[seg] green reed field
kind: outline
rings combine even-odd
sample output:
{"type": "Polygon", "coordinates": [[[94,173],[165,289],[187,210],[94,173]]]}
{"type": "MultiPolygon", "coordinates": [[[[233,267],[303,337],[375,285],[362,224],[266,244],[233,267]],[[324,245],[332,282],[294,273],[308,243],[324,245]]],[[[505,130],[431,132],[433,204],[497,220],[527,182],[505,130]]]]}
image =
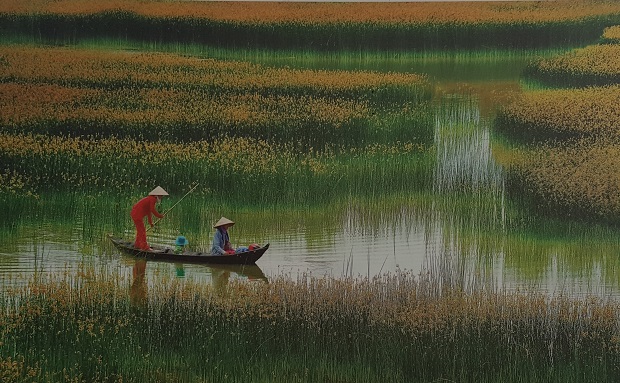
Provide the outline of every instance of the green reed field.
{"type": "Polygon", "coordinates": [[[141,277],[111,277],[84,267],[77,275],[59,275],[49,278],[34,278],[26,287],[3,290],[0,314],[0,330],[2,334],[0,370],[5,381],[39,382],[72,381],[189,381],[310,382],[319,381],[394,382],[447,380],[492,382],[511,381],[518,375],[520,381],[614,381],[619,375],[619,355],[617,304],[594,299],[580,301],[482,289],[474,280],[465,286],[456,274],[435,271],[418,277],[402,272],[366,280],[339,280],[301,276],[296,279],[282,276],[268,283],[231,283],[223,290],[206,285],[170,280],[150,284],[141,277]]]}

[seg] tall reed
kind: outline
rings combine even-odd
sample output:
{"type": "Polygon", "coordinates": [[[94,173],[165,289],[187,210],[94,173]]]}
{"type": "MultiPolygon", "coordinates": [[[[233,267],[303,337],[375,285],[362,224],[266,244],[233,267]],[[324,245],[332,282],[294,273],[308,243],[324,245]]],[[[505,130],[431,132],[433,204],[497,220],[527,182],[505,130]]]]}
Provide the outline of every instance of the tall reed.
{"type": "Polygon", "coordinates": [[[535,148],[515,149],[511,159],[506,163],[509,167],[510,187],[520,198],[529,197],[534,199],[537,206],[549,212],[559,211],[563,214],[579,219],[589,219],[594,218],[614,223],[619,223],[620,205],[617,194],[617,186],[620,181],[616,175],[620,167],[617,156],[619,149],[617,144],[593,140],[580,140],[566,144],[544,145],[535,148]]]}
{"type": "Polygon", "coordinates": [[[319,380],[392,381],[476,380],[481,381],[578,381],[588,380],[609,381],[619,377],[618,304],[595,299],[573,300],[559,296],[549,299],[539,295],[488,290],[460,283],[455,270],[441,269],[417,277],[403,271],[371,279],[338,279],[301,276],[295,280],[285,276],[276,277],[269,283],[232,282],[223,290],[189,281],[165,280],[152,285],[146,281],[140,265],[136,264],[134,278],[98,273],[85,267],[76,275],[67,274],[51,278],[37,277],[26,288],[2,290],[0,317],[2,373],[16,381],[55,381],[59,379],[150,381],[202,380],[213,381],[291,381],[310,382],[319,380]]]}
{"type": "Polygon", "coordinates": [[[193,183],[198,181],[202,185],[197,192],[212,198],[249,203],[281,203],[286,204],[327,202],[344,195],[388,195],[395,192],[426,189],[429,185],[434,158],[432,147],[412,143],[370,144],[360,148],[320,151],[312,150],[302,154],[292,145],[279,145],[260,140],[242,139],[224,139],[212,142],[200,141],[187,144],[153,143],[124,139],[87,139],[25,135],[0,134],[0,158],[14,179],[19,180],[22,193],[74,189],[85,191],[103,190],[127,193],[150,188],[155,180],[171,192],[186,190],[193,183]]]}

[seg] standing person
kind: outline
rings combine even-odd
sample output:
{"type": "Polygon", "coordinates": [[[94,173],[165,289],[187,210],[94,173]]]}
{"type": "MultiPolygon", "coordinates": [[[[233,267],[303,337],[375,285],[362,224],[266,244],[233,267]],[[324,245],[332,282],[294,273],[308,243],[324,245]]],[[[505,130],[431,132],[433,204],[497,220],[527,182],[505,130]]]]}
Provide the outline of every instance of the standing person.
{"type": "Polygon", "coordinates": [[[216,230],[214,235],[211,253],[214,255],[225,255],[234,254],[235,252],[231,245],[228,232],[228,229],[236,223],[227,218],[221,217],[219,221],[213,226],[216,230]]]}
{"type": "Polygon", "coordinates": [[[146,231],[144,223],[144,219],[146,216],[151,227],[153,227],[152,214],[159,218],[163,218],[163,215],[158,212],[155,207],[155,204],[160,201],[163,196],[167,196],[169,195],[164,189],[158,186],[151,191],[147,197],[143,198],[134,205],[131,211],[131,216],[136,228],[136,237],[134,245],[134,248],[138,248],[144,250],[151,250],[151,249],[146,240],[146,231]]]}

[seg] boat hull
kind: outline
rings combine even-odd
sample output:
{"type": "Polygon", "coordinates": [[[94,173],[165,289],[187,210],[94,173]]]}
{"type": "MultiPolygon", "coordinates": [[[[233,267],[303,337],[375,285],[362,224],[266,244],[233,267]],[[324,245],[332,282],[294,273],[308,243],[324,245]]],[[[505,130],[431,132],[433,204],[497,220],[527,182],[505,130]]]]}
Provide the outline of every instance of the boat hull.
{"type": "Polygon", "coordinates": [[[166,248],[160,248],[154,247],[153,250],[145,250],[134,248],[132,242],[126,241],[119,238],[110,237],[110,239],[117,249],[126,254],[151,260],[160,260],[187,263],[208,264],[231,264],[250,265],[255,264],[269,248],[269,243],[263,246],[254,250],[242,252],[232,255],[213,255],[209,253],[197,252],[184,252],[177,255],[172,249],[166,248]]]}

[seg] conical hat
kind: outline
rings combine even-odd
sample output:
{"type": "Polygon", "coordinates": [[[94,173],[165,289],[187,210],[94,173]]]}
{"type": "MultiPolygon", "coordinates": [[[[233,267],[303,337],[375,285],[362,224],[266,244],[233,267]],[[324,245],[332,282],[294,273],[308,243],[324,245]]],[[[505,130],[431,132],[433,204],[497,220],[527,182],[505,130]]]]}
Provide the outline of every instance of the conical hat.
{"type": "Polygon", "coordinates": [[[169,195],[162,187],[158,186],[150,192],[149,195],[160,196],[167,196],[169,195]]]}
{"type": "Polygon", "coordinates": [[[231,226],[235,224],[234,222],[227,218],[223,217],[222,216],[219,220],[213,227],[216,228],[221,227],[219,226],[229,225],[231,226]]]}

